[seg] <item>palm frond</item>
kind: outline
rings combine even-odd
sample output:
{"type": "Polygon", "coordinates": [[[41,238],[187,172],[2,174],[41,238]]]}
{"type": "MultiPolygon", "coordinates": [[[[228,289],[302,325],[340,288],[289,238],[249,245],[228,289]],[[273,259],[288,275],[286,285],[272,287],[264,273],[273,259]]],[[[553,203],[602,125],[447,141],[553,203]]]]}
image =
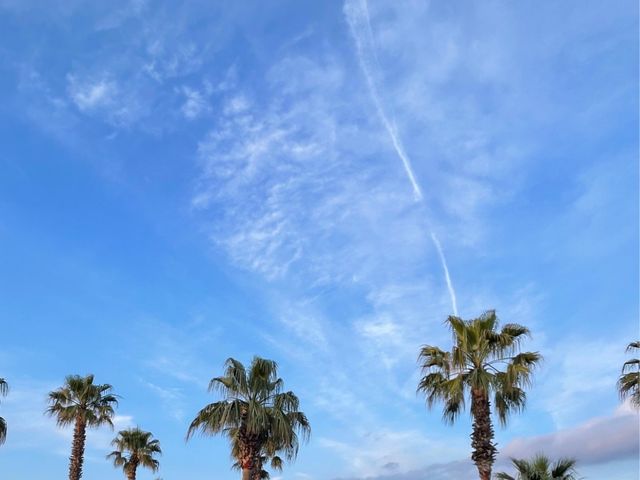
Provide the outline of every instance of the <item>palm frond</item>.
{"type": "Polygon", "coordinates": [[[108,384],[94,384],[94,375],[88,375],[84,377],[77,375],[70,375],[65,378],[65,384],[57,390],[50,392],[48,398],[49,405],[44,413],[56,417],[57,425],[62,426],[74,423],[77,418],[82,418],[88,427],[95,427],[106,424],[113,427],[112,418],[115,413],[114,408],[118,403],[118,396],[112,393],[112,387],[108,384]]]}
{"type": "Polygon", "coordinates": [[[564,457],[556,461],[551,468],[551,478],[554,480],[577,480],[575,466],[577,462],[572,458],[564,457]]]}
{"type": "Polygon", "coordinates": [[[9,386],[7,382],[4,378],[0,378],[0,396],[5,396],[8,394],[9,390],[9,386]]]}
{"type": "Polygon", "coordinates": [[[501,424],[506,424],[509,414],[523,409],[526,402],[525,388],[529,386],[535,368],[542,360],[542,356],[537,352],[519,352],[520,340],[531,335],[529,329],[524,326],[513,323],[506,324],[501,329],[495,310],[488,310],[475,319],[465,320],[456,316],[449,316],[446,321],[453,336],[453,344],[451,350],[447,351],[431,345],[422,346],[418,357],[422,373],[417,390],[424,394],[429,408],[439,401],[444,402],[443,417],[446,423],[454,422],[465,407],[465,400],[471,391],[483,392],[488,396],[493,396],[495,409],[501,424]]]}
{"type": "Polygon", "coordinates": [[[4,444],[6,440],[7,434],[7,424],[4,418],[0,417],[0,445],[4,444]]]}
{"type": "Polygon", "coordinates": [[[240,362],[232,358],[226,360],[224,376],[211,379],[210,390],[219,392],[224,398],[201,409],[190,424],[187,434],[187,439],[197,432],[210,435],[217,434],[225,435],[229,439],[234,466],[239,468],[242,463],[242,457],[247,455],[248,449],[253,447],[254,451],[250,456],[257,455],[261,463],[271,461],[274,468],[282,468],[282,458],[293,460],[297,456],[300,440],[305,441],[309,439],[311,429],[307,417],[299,410],[300,404],[298,397],[292,391],[284,391],[284,381],[277,376],[277,362],[258,357],[254,357],[248,369],[240,362]]]}
{"type": "MultiPolygon", "coordinates": [[[[576,463],[575,459],[569,458],[561,458],[552,464],[550,459],[546,456],[541,454],[537,454],[532,459],[519,459],[511,458],[512,463],[516,470],[518,480],[577,480],[575,467],[576,463]]],[[[495,475],[497,479],[506,480],[516,480],[516,477],[511,476],[503,472],[501,472],[495,475]]]]}
{"type": "Polygon", "coordinates": [[[626,352],[629,352],[640,349],[640,341],[636,341],[629,343],[627,347],[626,348],[626,352]]]}
{"type": "Polygon", "coordinates": [[[113,460],[114,466],[121,467],[126,472],[133,469],[134,470],[139,466],[147,468],[153,472],[157,471],[159,467],[159,461],[154,456],[163,454],[158,439],[153,439],[153,435],[137,427],[120,431],[111,443],[117,449],[106,457],[113,460]]]}

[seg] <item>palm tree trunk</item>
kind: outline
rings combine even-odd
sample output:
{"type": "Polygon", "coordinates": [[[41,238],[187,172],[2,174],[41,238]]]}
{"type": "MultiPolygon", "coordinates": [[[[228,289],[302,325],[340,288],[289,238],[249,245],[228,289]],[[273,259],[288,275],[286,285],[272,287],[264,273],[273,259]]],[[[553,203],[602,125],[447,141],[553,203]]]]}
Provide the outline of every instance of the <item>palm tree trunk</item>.
{"type": "Polygon", "coordinates": [[[240,444],[240,452],[241,458],[240,462],[242,470],[242,480],[253,480],[255,476],[257,452],[259,451],[258,440],[255,434],[248,434],[246,431],[246,426],[245,422],[246,418],[246,414],[244,411],[242,414],[241,426],[238,433],[240,444]]]}
{"type": "Polygon", "coordinates": [[[260,458],[256,458],[254,461],[253,465],[252,480],[261,480],[262,476],[262,462],[260,458]]]}
{"type": "Polygon", "coordinates": [[[242,476],[242,480],[254,480],[256,477],[256,472],[260,471],[257,466],[254,455],[249,453],[243,456],[241,460],[242,476]]]}
{"type": "Polygon", "coordinates": [[[242,468],[242,480],[252,480],[252,469],[250,468],[242,468]]]}
{"type": "Polygon", "coordinates": [[[80,416],[76,418],[74,429],[72,448],[72,451],[70,459],[69,474],[69,480],[80,480],[82,475],[83,458],[84,454],[86,435],[86,421],[80,416]]]}
{"type": "Polygon", "coordinates": [[[127,480],[136,480],[136,476],[138,463],[137,461],[133,461],[129,466],[126,473],[127,473],[127,480]]]}
{"type": "Polygon", "coordinates": [[[472,459],[477,467],[480,480],[490,480],[492,467],[494,462],[497,450],[495,444],[493,443],[494,433],[491,421],[490,401],[486,392],[477,389],[472,391],[472,399],[471,412],[473,417],[472,446],[473,450],[472,455],[472,459]]]}
{"type": "Polygon", "coordinates": [[[240,463],[242,471],[242,480],[253,480],[253,474],[255,466],[254,461],[254,456],[247,447],[246,442],[242,448],[244,454],[242,455],[240,463]]]}

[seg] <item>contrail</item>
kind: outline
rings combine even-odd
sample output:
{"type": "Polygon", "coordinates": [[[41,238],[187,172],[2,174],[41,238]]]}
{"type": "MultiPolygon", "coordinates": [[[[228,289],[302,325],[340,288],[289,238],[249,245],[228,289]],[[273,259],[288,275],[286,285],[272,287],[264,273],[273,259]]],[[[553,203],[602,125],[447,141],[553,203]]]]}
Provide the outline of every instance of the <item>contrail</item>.
{"type": "MultiPolygon", "coordinates": [[[[368,9],[367,0],[345,0],[344,12],[350,27],[355,43],[358,59],[369,89],[370,94],[378,115],[388,134],[395,150],[403,165],[408,178],[412,186],[416,201],[423,201],[422,191],[417,181],[412,168],[410,159],[405,150],[395,125],[389,118],[385,110],[374,80],[375,69],[378,63],[368,9]]],[[[450,276],[445,256],[439,240],[431,230],[430,235],[438,253],[442,266],[454,314],[458,316],[458,312],[455,291],[450,276]]]]}
{"type": "Polygon", "coordinates": [[[457,304],[455,291],[451,280],[445,256],[442,249],[441,245],[435,233],[431,232],[431,237],[440,258],[444,272],[447,286],[452,305],[452,308],[455,316],[458,316],[457,304]]]}
{"type": "Polygon", "coordinates": [[[384,108],[373,77],[375,65],[371,64],[377,62],[366,0],[356,1],[347,0],[344,7],[344,11],[350,26],[355,41],[359,62],[367,82],[371,96],[379,117],[388,133],[398,157],[402,160],[404,168],[413,188],[415,199],[421,200],[423,195],[414,175],[410,160],[405,151],[394,124],[389,119],[384,108]]]}

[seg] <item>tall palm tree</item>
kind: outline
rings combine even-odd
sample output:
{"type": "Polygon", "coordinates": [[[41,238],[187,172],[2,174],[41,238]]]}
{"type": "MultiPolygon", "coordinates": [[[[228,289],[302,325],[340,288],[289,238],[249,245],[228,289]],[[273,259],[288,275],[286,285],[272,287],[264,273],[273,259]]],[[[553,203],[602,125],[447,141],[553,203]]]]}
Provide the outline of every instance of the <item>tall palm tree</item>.
{"type": "Polygon", "coordinates": [[[292,391],[283,391],[283,380],[277,376],[277,365],[275,361],[254,357],[248,371],[240,361],[230,358],[226,361],[224,375],[211,380],[209,390],[218,390],[224,398],[203,408],[191,423],[187,435],[187,439],[198,431],[208,435],[221,434],[227,436],[231,445],[231,454],[235,461],[239,463],[243,480],[254,480],[262,474],[263,461],[272,459],[281,453],[286,460],[293,460],[297,456],[300,434],[305,441],[310,436],[310,425],[304,413],[299,410],[299,400],[292,391]]]}
{"type": "Polygon", "coordinates": [[[481,480],[490,480],[492,467],[497,450],[493,440],[494,434],[491,416],[490,396],[492,396],[500,423],[505,426],[510,412],[523,410],[526,399],[525,387],[529,385],[533,369],[542,358],[538,352],[517,353],[521,339],[529,334],[529,330],[523,326],[515,324],[506,324],[499,330],[498,317],[493,309],[475,319],[465,320],[455,316],[449,316],[446,322],[453,334],[454,345],[451,351],[444,351],[437,347],[428,345],[422,347],[419,356],[423,374],[417,389],[425,394],[430,409],[437,400],[444,403],[443,417],[446,422],[453,423],[464,409],[466,401],[470,399],[473,422],[472,441],[473,451],[471,457],[477,468],[481,480]]]}
{"type": "Polygon", "coordinates": [[[159,465],[159,461],[153,457],[162,453],[158,439],[152,439],[152,433],[144,431],[136,427],[125,430],[119,432],[116,438],[112,441],[112,445],[117,449],[107,456],[107,458],[112,458],[115,467],[122,467],[125,474],[128,480],[135,480],[138,466],[149,468],[153,473],[157,472],[159,465]]]}
{"type": "Polygon", "coordinates": [[[84,377],[77,375],[71,375],[66,377],[64,385],[57,390],[50,392],[48,400],[49,406],[45,413],[56,418],[58,426],[65,426],[74,424],[74,431],[69,470],[69,480],[81,480],[87,427],[94,428],[107,424],[113,429],[112,419],[114,415],[114,408],[118,403],[116,395],[112,394],[112,386],[107,384],[94,384],[94,375],[88,375],[84,377]]]}
{"type": "MultiPolygon", "coordinates": [[[[6,441],[7,430],[7,426],[6,422],[4,418],[0,417],[0,446],[6,441]]],[[[0,396],[5,397],[8,393],[8,384],[4,378],[0,378],[0,396]]]]}
{"type": "MultiPolygon", "coordinates": [[[[621,399],[631,398],[631,402],[635,407],[640,408],[640,359],[635,358],[624,362],[622,369],[622,373],[618,381],[618,388],[621,399]]],[[[640,349],[640,341],[636,341],[628,344],[626,351],[629,352],[640,349]]]]}
{"type": "Polygon", "coordinates": [[[497,473],[495,478],[499,480],[577,480],[576,472],[575,468],[576,460],[571,458],[561,458],[552,464],[548,457],[538,454],[532,460],[520,459],[511,459],[517,473],[516,478],[504,472],[497,473]]]}

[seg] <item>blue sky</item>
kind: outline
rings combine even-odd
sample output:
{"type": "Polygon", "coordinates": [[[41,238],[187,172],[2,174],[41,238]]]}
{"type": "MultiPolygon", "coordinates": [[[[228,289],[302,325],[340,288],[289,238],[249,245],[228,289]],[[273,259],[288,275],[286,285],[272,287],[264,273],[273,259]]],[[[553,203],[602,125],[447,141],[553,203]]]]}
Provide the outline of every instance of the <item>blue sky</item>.
{"type": "MultiPolygon", "coordinates": [[[[442,322],[453,310],[452,293],[461,316],[468,318],[494,307],[503,321],[528,324],[534,336],[526,346],[545,355],[524,414],[513,417],[507,429],[495,428],[502,458],[544,452],[577,456],[586,478],[638,480],[638,417],[616,397],[615,383],[627,343],[638,338],[638,5],[631,1],[504,2],[342,1],[223,2],[0,0],[0,259],[1,374],[12,387],[0,410],[9,423],[9,440],[0,450],[4,479],[64,478],[72,433],[42,415],[47,392],[61,384],[66,374],[91,372],[122,396],[115,427],[141,425],[162,440],[162,479],[233,479],[226,442],[220,438],[184,439],[187,426],[199,408],[215,399],[205,388],[229,355],[247,362],[255,354],[276,359],[287,385],[297,392],[313,426],[312,440],[278,479],[446,480],[470,477],[468,417],[449,427],[415,393],[417,348],[425,343],[447,346],[451,340],[442,322]]],[[[89,432],[85,473],[94,480],[119,477],[104,458],[114,432],[104,429],[89,432]]]]}

